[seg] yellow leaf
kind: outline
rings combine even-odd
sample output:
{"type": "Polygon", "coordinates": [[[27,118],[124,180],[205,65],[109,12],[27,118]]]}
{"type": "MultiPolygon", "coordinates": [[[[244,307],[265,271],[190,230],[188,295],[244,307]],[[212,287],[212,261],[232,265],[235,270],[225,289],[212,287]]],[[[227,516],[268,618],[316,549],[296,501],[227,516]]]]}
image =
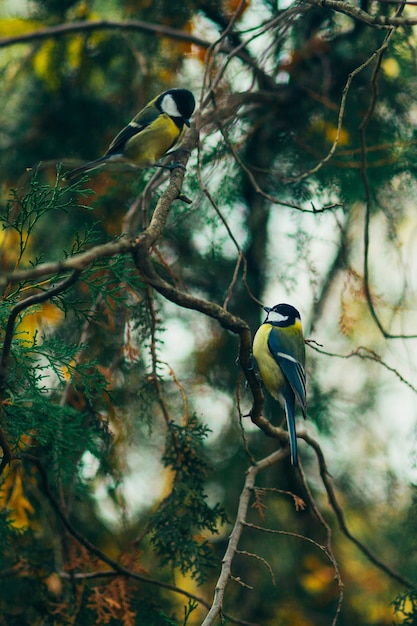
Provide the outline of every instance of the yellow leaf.
{"type": "Polygon", "coordinates": [[[37,332],[53,328],[58,325],[64,316],[63,312],[54,305],[48,302],[47,302],[37,307],[35,311],[26,313],[16,328],[16,333],[19,333],[19,340],[32,343],[37,332]]]}
{"type": "Polygon", "coordinates": [[[67,365],[62,366],[62,368],[64,379],[68,381],[71,380],[73,371],[77,364],[76,360],[72,359],[67,365]]]}
{"type": "Polygon", "coordinates": [[[21,35],[37,30],[43,26],[38,21],[31,20],[27,20],[20,18],[5,18],[0,20],[0,35],[9,37],[21,35]]]}
{"type": "MultiPolygon", "coordinates": [[[[337,136],[337,127],[331,124],[326,124],[326,137],[329,142],[332,143],[336,140],[337,136]]],[[[338,145],[345,145],[349,143],[349,134],[345,129],[341,128],[338,140],[338,145]]]]}
{"type": "MultiPolygon", "coordinates": [[[[336,140],[338,132],[337,126],[334,124],[326,121],[322,119],[314,119],[311,123],[311,128],[314,133],[324,135],[326,139],[329,143],[333,143],[336,140]]],[[[350,138],[349,133],[345,129],[341,128],[338,140],[338,146],[349,144],[350,138]]]]}
{"type": "Polygon", "coordinates": [[[7,269],[15,266],[18,261],[20,253],[20,236],[14,229],[9,228],[0,231],[0,267],[3,269],[7,269]]]}
{"type": "Polygon", "coordinates": [[[304,560],[304,567],[309,570],[300,578],[304,587],[309,593],[314,595],[328,592],[335,584],[335,572],[332,566],[325,565],[319,560],[314,557],[310,556],[304,560]]]}
{"type": "Polygon", "coordinates": [[[6,469],[4,482],[0,490],[0,509],[6,509],[9,511],[8,516],[9,523],[16,529],[24,530],[28,528],[30,523],[29,516],[34,514],[34,509],[24,493],[21,471],[21,467],[14,465],[6,469]]]}
{"type": "Polygon", "coordinates": [[[85,39],[82,35],[77,35],[69,39],[67,46],[67,60],[68,64],[71,69],[77,69],[80,67],[85,46],[85,39]]]}
{"type": "Polygon", "coordinates": [[[38,77],[46,83],[50,90],[55,91],[59,88],[60,84],[59,74],[53,62],[54,53],[56,46],[55,40],[48,40],[43,43],[33,59],[34,70],[38,77]]]}
{"type": "Polygon", "coordinates": [[[396,78],[399,76],[400,72],[400,67],[398,62],[394,58],[390,57],[388,57],[382,61],[381,66],[385,74],[390,78],[396,78]]]}

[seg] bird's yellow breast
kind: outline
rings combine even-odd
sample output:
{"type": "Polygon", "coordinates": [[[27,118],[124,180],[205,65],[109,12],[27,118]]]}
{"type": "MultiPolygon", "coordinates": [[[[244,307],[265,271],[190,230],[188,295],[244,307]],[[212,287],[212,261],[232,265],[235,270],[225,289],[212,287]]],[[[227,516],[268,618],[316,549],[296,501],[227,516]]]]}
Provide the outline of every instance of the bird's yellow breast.
{"type": "Polygon", "coordinates": [[[184,127],[181,131],[168,115],[162,113],[157,119],[148,126],[128,140],[124,152],[124,157],[140,167],[144,167],[155,163],[169,150],[173,147],[182,136],[184,132],[184,127]]]}
{"type": "Polygon", "coordinates": [[[282,389],[287,383],[281,369],[272,356],[268,346],[268,337],[270,332],[273,327],[269,324],[265,323],[260,326],[255,335],[253,343],[253,355],[256,361],[262,379],[268,391],[275,399],[279,400],[282,389]]]}

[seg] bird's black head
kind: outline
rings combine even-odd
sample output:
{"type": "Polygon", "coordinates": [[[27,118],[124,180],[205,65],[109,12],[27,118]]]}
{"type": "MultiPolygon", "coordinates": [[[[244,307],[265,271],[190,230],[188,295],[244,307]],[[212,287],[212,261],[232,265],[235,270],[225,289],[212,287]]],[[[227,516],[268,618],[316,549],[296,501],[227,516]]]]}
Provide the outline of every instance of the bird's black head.
{"type": "Polygon", "coordinates": [[[302,320],[299,312],[296,308],[291,305],[283,303],[280,303],[271,308],[267,307],[263,307],[267,314],[265,321],[269,323],[284,327],[291,326],[294,324],[296,319],[302,320]]]}
{"type": "Polygon", "coordinates": [[[165,113],[175,120],[178,120],[190,127],[190,122],[189,120],[195,108],[195,98],[191,91],[184,89],[175,88],[166,91],[159,96],[156,101],[156,106],[164,113],[165,113]]]}

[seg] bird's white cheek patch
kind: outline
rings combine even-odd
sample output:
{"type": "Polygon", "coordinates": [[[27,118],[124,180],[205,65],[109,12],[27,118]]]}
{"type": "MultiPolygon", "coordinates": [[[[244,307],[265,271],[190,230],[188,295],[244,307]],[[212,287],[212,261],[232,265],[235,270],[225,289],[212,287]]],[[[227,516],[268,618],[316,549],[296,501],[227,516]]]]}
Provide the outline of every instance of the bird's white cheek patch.
{"type": "Polygon", "coordinates": [[[285,316],[275,311],[270,311],[268,315],[268,321],[277,323],[279,322],[283,322],[288,320],[288,316],[285,316]]]}
{"type": "Polygon", "coordinates": [[[166,95],[163,99],[161,103],[161,108],[163,112],[172,117],[181,117],[181,115],[175,102],[174,98],[170,95],[166,95]]]}

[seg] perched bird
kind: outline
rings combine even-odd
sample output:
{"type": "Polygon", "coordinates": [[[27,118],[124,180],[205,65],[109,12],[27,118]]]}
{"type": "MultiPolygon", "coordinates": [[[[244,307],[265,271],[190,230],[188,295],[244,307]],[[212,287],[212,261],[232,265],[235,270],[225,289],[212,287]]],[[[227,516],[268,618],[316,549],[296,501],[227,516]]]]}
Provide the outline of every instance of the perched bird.
{"type": "Polygon", "coordinates": [[[185,131],[185,126],[190,126],[190,118],[195,108],[195,100],[191,91],[184,89],[170,89],[159,95],[146,105],[114,139],[103,156],[72,170],[64,176],[67,180],[86,172],[93,170],[111,162],[132,164],[139,168],[159,165],[156,161],[177,144],[182,138],[185,131]]]}
{"type": "Polygon", "coordinates": [[[283,405],[286,415],[290,443],[291,461],[294,466],[298,466],[298,458],[295,421],[295,399],[299,402],[304,418],[306,418],[306,387],[305,364],[305,346],[300,315],[297,309],[288,304],[278,304],[271,308],[263,307],[267,314],[266,319],[256,332],[253,343],[253,355],[256,361],[261,378],[268,392],[283,405]]]}

